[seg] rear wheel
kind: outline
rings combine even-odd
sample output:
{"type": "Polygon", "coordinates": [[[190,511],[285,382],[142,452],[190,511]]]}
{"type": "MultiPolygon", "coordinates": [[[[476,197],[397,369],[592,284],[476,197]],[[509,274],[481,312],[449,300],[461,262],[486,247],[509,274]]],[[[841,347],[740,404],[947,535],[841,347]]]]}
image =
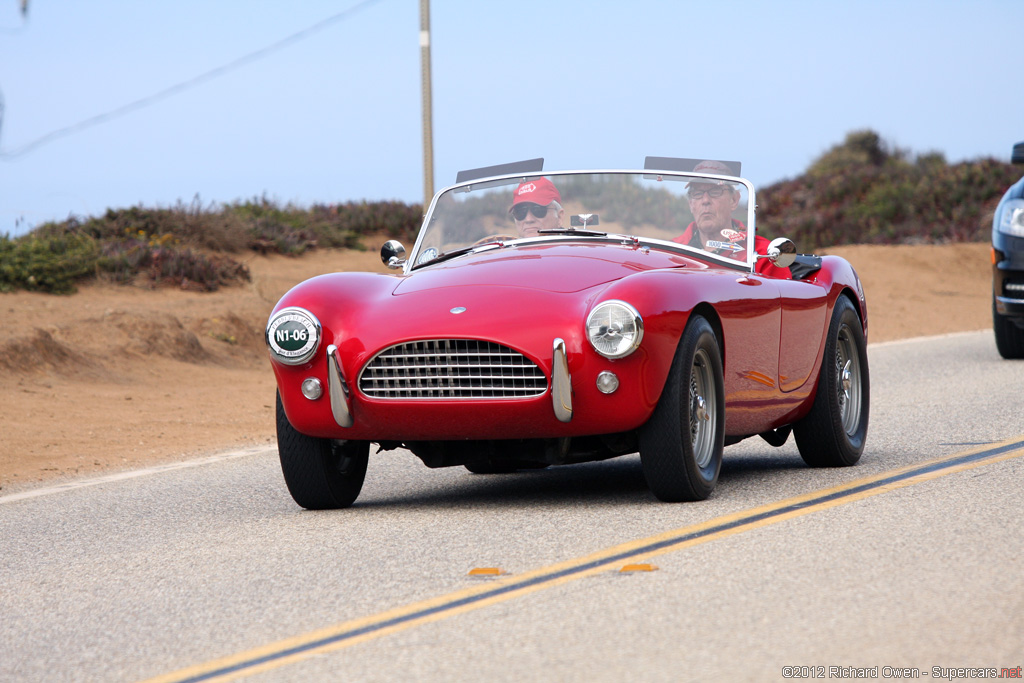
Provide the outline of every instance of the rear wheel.
{"type": "Polygon", "coordinates": [[[276,405],[278,449],[282,470],[287,487],[296,503],[307,509],[332,509],[349,507],[359,495],[365,477],[369,452],[369,441],[338,441],[307,436],[295,430],[289,422],[278,393],[276,405]]]}
{"type": "Polygon", "coordinates": [[[841,296],[836,302],[826,342],[815,399],[810,413],[793,427],[799,452],[806,463],[813,467],[829,467],[850,466],[858,461],[863,451],[868,424],[869,402],[869,379],[866,343],[860,318],[850,300],[841,296]]]}
{"type": "Polygon", "coordinates": [[[657,498],[667,502],[706,500],[715,488],[721,467],[724,444],[724,387],[721,354],[713,328],[703,317],[697,315],[690,319],[683,334],[661,397],[651,418],[640,430],[640,453],[643,472],[649,487],[657,498]]]}
{"type": "Polygon", "coordinates": [[[993,296],[993,322],[994,332],[997,349],[1004,359],[1017,359],[1024,358],[1024,329],[1018,326],[1016,321],[998,313],[996,309],[995,300],[993,296]]]}

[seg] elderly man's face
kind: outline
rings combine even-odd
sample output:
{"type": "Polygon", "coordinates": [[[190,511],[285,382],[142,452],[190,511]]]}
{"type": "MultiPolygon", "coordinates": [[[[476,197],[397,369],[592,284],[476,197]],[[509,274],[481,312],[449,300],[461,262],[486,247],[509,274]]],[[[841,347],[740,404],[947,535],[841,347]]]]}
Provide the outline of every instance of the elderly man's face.
{"type": "Polygon", "coordinates": [[[729,186],[716,184],[694,183],[687,190],[689,205],[698,229],[705,241],[709,239],[716,239],[722,230],[732,226],[731,217],[739,202],[739,193],[729,186]]]}
{"type": "Polygon", "coordinates": [[[533,203],[525,202],[513,207],[513,217],[517,228],[521,235],[525,237],[537,236],[540,229],[554,229],[560,227],[564,213],[564,209],[556,209],[555,205],[542,206],[533,203]]]}

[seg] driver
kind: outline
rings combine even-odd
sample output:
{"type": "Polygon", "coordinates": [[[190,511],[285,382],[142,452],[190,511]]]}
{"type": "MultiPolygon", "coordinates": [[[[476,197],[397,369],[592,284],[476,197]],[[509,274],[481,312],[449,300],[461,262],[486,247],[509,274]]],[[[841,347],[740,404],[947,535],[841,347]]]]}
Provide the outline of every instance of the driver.
{"type": "MultiPolygon", "coordinates": [[[[704,249],[710,252],[735,258],[741,258],[747,239],[747,228],[741,221],[732,218],[732,214],[738,205],[741,195],[732,183],[711,179],[692,181],[687,186],[687,197],[694,219],[680,236],[672,241],[704,249]]],[[[763,275],[780,278],[791,278],[790,268],[780,268],[766,258],[760,258],[755,263],[755,271],[763,275]]],[[[697,165],[694,170],[726,175],[732,173],[722,162],[704,161],[697,165]]],[[[756,253],[766,255],[769,243],[767,238],[755,234],[754,245],[756,253]]]]}
{"type": "Polygon", "coordinates": [[[538,236],[538,231],[542,229],[560,229],[565,212],[561,205],[561,197],[558,190],[551,181],[542,176],[519,184],[514,193],[513,201],[509,211],[521,236],[526,237],[538,236]]]}

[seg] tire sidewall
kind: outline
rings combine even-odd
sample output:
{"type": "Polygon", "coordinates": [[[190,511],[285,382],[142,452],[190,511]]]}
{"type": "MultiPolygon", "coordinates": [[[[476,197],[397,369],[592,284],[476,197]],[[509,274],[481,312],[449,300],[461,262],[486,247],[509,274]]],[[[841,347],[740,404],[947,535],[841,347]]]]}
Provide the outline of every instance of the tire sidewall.
{"type": "Polygon", "coordinates": [[[370,443],[361,441],[336,442],[326,439],[312,437],[299,432],[289,423],[279,393],[276,400],[278,452],[285,483],[293,499],[301,506],[308,509],[336,509],[350,506],[358,496],[365,477],[370,443]],[[343,461],[347,464],[344,472],[340,466],[343,461]]]}
{"type": "Polygon", "coordinates": [[[1024,329],[1019,328],[1015,322],[1009,318],[998,313],[995,300],[995,295],[993,295],[992,309],[993,315],[993,327],[996,346],[999,353],[1004,359],[1012,360],[1024,358],[1024,329]]]}
{"type": "Polygon", "coordinates": [[[819,386],[816,401],[823,400],[830,416],[841,462],[847,465],[853,465],[858,461],[863,451],[866,439],[869,413],[869,375],[866,343],[860,318],[852,303],[845,297],[840,297],[835,307],[825,354],[822,361],[823,366],[821,376],[823,386],[819,386]],[[839,378],[833,368],[834,360],[838,349],[840,332],[845,328],[853,338],[859,366],[860,396],[861,396],[860,417],[853,434],[848,434],[844,428],[841,407],[838,399],[839,389],[839,378]]]}
{"type": "Polygon", "coordinates": [[[699,318],[694,321],[697,334],[691,349],[687,350],[683,359],[684,384],[679,388],[683,392],[681,417],[686,419],[681,425],[683,450],[686,457],[686,464],[695,480],[699,480],[709,496],[716,485],[721,469],[724,444],[724,430],[725,422],[723,369],[720,352],[714,332],[709,323],[703,318],[699,318]],[[703,349],[711,365],[711,372],[715,395],[715,432],[713,436],[714,453],[709,463],[702,469],[698,464],[689,433],[690,408],[689,403],[689,383],[693,362],[698,351],[703,349]]]}
{"type": "Polygon", "coordinates": [[[720,472],[724,445],[724,385],[721,354],[714,331],[706,319],[698,315],[691,317],[682,335],[661,397],[652,416],[640,431],[641,464],[649,487],[660,500],[671,502],[703,500],[710,496],[715,487],[720,472]],[[694,359],[700,349],[704,349],[709,360],[715,391],[714,406],[716,421],[713,437],[713,453],[710,462],[704,468],[698,467],[690,432],[689,388],[694,359]]]}

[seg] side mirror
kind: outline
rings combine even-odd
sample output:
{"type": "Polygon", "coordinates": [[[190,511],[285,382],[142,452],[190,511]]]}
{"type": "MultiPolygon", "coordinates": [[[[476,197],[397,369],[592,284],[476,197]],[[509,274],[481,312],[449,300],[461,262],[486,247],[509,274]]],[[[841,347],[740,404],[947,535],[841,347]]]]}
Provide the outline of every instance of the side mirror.
{"type": "Polygon", "coordinates": [[[398,269],[403,267],[406,261],[406,250],[404,246],[400,241],[394,240],[389,240],[381,247],[381,260],[389,269],[398,269]]]}
{"type": "Polygon", "coordinates": [[[797,252],[794,242],[788,238],[780,237],[771,241],[767,250],[767,255],[759,255],[759,258],[768,258],[775,265],[781,268],[786,268],[792,265],[795,261],[797,252]]]}
{"type": "Polygon", "coordinates": [[[1014,145],[1012,152],[1011,159],[1011,163],[1017,164],[1024,163],[1024,142],[1021,142],[1014,145]]]}

